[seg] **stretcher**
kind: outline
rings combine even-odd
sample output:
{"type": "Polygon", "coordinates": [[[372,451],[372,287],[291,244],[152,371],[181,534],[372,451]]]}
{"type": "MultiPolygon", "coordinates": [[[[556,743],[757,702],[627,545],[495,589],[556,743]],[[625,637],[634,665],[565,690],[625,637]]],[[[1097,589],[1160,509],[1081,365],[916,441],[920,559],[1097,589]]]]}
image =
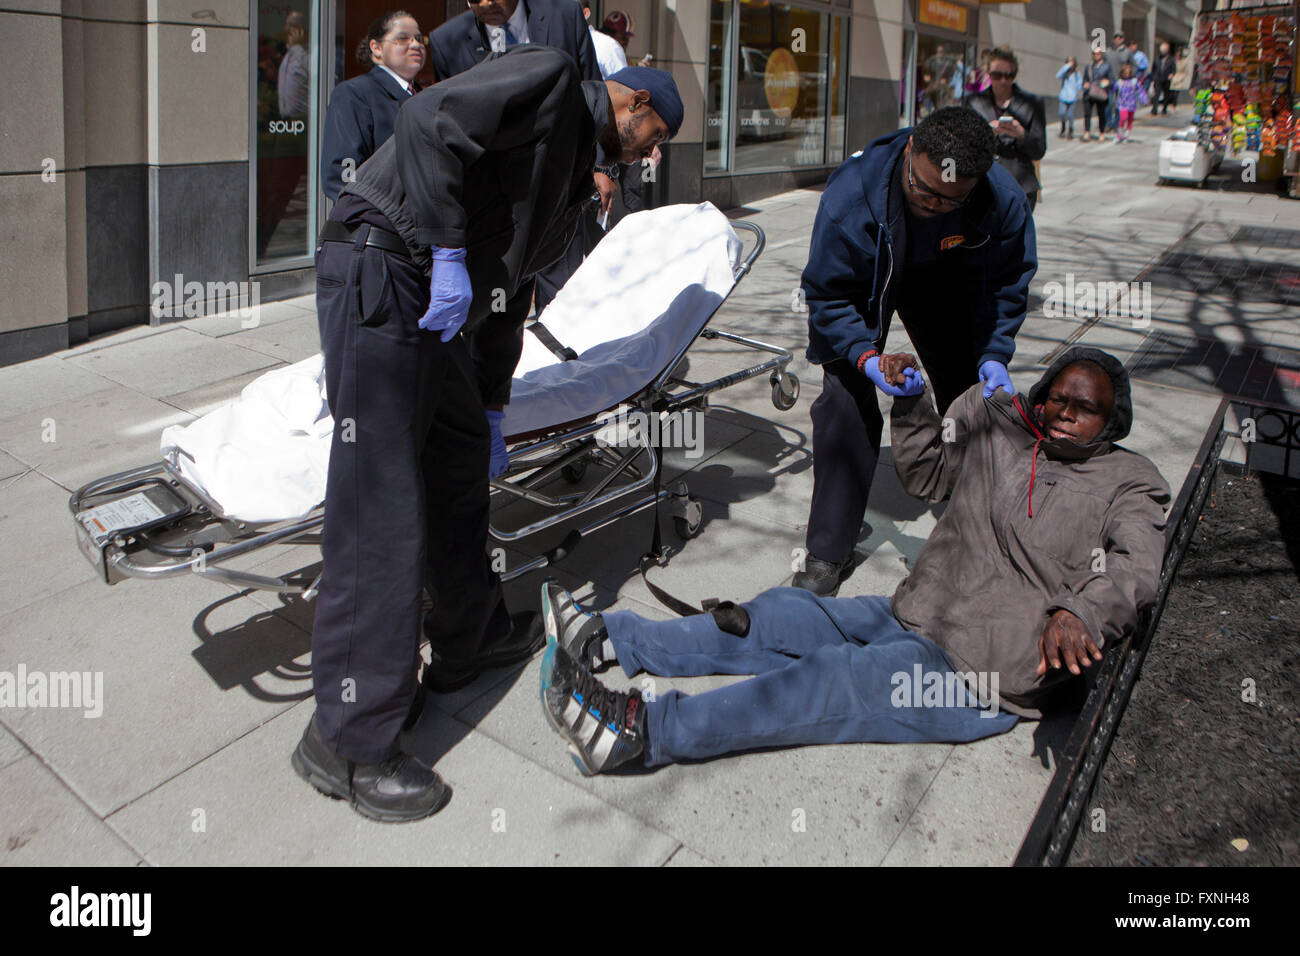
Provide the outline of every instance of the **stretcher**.
{"type": "MultiPolygon", "coordinates": [[[[585,536],[648,508],[655,508],[655,548],[660,508],[670,515],[680,537],[694,537],[701,525],[701,508],[684,481],[663,488],[663,432],[652,427],[704,412],[711,395],[741,382],[768,375],[774,407],[787,411],[796,402],[800,382],[787,368],[793,356],[784,348],[710,326],[709,322],[764,249],[764,232],[754,224],[730,221],[709,203],[665,207],[628,216],[605,237],[552,302],[540,321],[528,326],[503,427],[512,460],[507,472],[490,483],[495,505],[529,501],[525,509],[494,507],[490,535],[501,543],[515,543],[558,526],[567,530],[559,546],[500,573],[506,581],[563,559],[585,536]],[[691,346],[700,339],[724,343],[768,357],[710,382],[692,382],[677,375],[691,346]],[[528,512],[522,523],[504,520],[519,509],[528,512]],[[749,234],[748,251],[734,230],[749,234]]],[[[89,482],[70,497],[78,547],[107,583],[197,574],[241,587],[315,597],[319,572],[266,575],[249,570],[249,556],[273,546],[318,545],[324,516],[325,477],[335,424],[326,405],[321,357],[267,372],[245,388],[238,399],[188,424],[163,430],[161,460],[89,482]]]]}

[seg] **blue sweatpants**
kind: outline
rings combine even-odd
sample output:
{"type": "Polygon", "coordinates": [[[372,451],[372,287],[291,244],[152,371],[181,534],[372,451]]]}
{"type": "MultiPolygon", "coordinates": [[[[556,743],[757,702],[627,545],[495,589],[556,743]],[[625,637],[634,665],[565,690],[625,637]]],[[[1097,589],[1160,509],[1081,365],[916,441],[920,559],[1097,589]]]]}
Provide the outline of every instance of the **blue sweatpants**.
{"type": "Polygon", "coordinates": [[[750,632],[742,638],[720,630],[711,613],[656,623],[626,611],[605,614],[605,625],[621,666],[630,678],[641,671],[662,676],[753,674],[751,679],[691,697],[673,690],[646,702],[647,736],[645,764],[651,766],[760,747],[857,742],[965,742],[1008,731],[1016,722],[1016,715],[980,707],[960,680],[946,678],[956,670],[942,650],[931,641],[904,628],[892,614],[887,597],[823,599],[799,588],[774,588],[743,605],[750,617],[750,632]],[[938,695],[923,698],[919,684],[934,686],[942,680],[949,690],[940,703],[938,695]]]}

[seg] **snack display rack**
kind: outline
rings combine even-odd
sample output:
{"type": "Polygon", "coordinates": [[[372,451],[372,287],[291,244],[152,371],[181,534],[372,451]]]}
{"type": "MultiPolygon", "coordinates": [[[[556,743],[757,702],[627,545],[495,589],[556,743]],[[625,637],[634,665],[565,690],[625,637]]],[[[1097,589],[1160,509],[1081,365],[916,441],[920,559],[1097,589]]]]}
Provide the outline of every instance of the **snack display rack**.
{"type": "Polygon", "coordinates": [[[1192,39],[1198,80],[1194,109],[1200,146],[1209,152],[1220,152],[1229,159],[1255,163],[1259,181],[1275,179],[1282,170],[1287,152],[1300,156],[1300,103],[1295,100],[1294,76],[1296,67],[1297,4],[1292,0],[1286,3],[1244,6],[1199,13],[1192,39]]]}

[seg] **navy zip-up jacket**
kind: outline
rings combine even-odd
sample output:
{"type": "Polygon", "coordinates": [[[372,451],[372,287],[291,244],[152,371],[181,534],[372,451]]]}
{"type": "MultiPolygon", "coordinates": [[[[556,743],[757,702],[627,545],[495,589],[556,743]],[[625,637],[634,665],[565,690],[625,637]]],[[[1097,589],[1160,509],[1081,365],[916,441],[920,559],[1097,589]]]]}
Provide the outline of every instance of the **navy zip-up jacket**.
{"type": "MultiPolygon", "coordinates": [[[[899,189],[897,172],[912,128],[905,128],[879,138],[844,162],[829,178],[816,217],[802,288],[808,310],[809,338],[807,357],[817,365],[841,358],[856,365],[865,351],[882,348],[895,307],[926,308],[921,303],[899,303],[906,251],[888,229],[891,191],[899,189]]],[[[929,289],[936,307],[968,309],[977,333],[977,366],[991,359],[1007,365],[1015,351],[1014,337],[1025,318],[1029,283],[1037,268],[1035,230],[1023,188],[996,162],[975,188],[969,203],[960,209],[962,243],[939,253],[938,266],[953,279],[929,289]]]]}

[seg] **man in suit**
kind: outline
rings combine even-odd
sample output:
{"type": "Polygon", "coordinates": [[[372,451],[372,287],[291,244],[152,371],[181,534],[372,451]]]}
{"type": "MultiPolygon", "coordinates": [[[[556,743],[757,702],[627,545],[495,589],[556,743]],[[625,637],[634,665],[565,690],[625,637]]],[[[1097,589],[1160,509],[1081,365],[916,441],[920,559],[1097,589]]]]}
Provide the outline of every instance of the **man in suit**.
{"type": "MultiPolygon", "coordinates": [[[[483,61],[491,54],[504,52],[517,44],[528,43],[555,47],[568,53],[576,62],[583,81],[602,79],[592,42],[580,4],[572,0],[467,0],[469,11],[448,21],[430,35],[430,59],[436,78],[440,80],[456,75],[483,61]]],[[[588,246],[586,235],[595,233],[595,210],[585,213],[592,221],[579,230],[561,258],[537,276],[535,295],[536,312],[540,314],[580,265],[588,246]]],[[[594,188],[601,195],[601,214],[608,212],[615,190],[611,168],[593,173],[594,188]]]]}
{"type": "Polygon", "coordinates": [[[421,630],[434,656],[424,673],[424,690],[437,693],[463,687],[483,670],[529,658],[545,640],[535,614],[511,617],[487,554],[490,480],[509,467],[501,426],[537,271],[563,254],[591,197],[591,170],[599,162],[636,162],[680,129],[683,107],[674,83],[662,70],[626,70],[609,81],[582,81],[573,58],[552,48],[524,44],[421,92],[399,110],[394,133],[344,187],[316,246],[317,305],[329,406],[336,424],[329,462],[322,546],[323,569],[312,641],[313,682],[317,708],[292,759],[295,771],[322,792],[348,800],[362,814],[385,823],[418,819],[440,810],[448,796],[436,772],[403,753],[398,736],[425,698],[417,681],[421,630]],[[422,589],[434,599],[431,610],[422,614],[422,589]]]}
{"type": "Polygon", "coordinates": [[[336,200],[346,183],[353,180],[356,170],[392,135],[398,108],[418,91],[414,79],[425,66],[427,38],[420,34],[417,21],[401,11],[393,11],[376,19],[359,45],[356,54],[358,61],[371,67],[368,73],[339,84],[332,94],[326,114],[321,164],[322,189],[330,199],[336,200]]]}
{"type": "Polygon", "coordinates": [[[522,42],[558,47],[576,60],[582,80],[600,79],[600,71],[580,5],[573,0],[466,0],[470,10],[449,20],[430,35],[430,59],[436,78],[441,80],[462,72],[483,61],[493,52],[501,52],[522,42]]]}

